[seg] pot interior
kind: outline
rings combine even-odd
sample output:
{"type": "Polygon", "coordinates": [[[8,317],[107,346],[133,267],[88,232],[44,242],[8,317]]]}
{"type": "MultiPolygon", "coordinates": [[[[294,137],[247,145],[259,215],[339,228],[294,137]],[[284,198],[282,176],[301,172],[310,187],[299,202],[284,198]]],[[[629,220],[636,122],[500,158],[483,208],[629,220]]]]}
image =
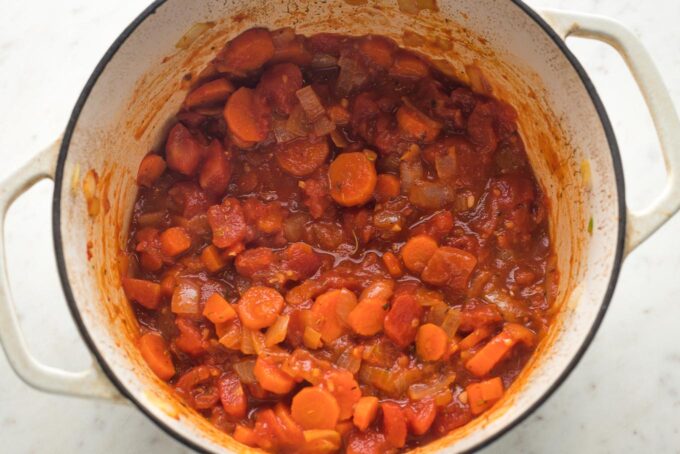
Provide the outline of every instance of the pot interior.
{"type": "Polygon", "coordinates": [[[119,251],[125,248],[128,223],[136,193],[135,177],[141,157],[160,143],[191,82],[227,40],[251,26],[294,27],[298,33],[334,32],[358,35],[372,33],[384,35],[436,59],[460,80],[467,80],[464,65],[477,64],[493,87],[495,95],[518,109],[520,131],[538,179],[550,201],[551,234],[556,253],[560,279],[554,324],[523,372],[502,401],[482,417],[419,450],[426,451],[448,448],[454,451],[470,449],[494,437],[536,405],[572,366],[595,329],[610,293],[610,281],[616,273],[620,257],[621,227],[618,153],[603,113],[598,111],[592,86],[586,84],[562,49],[522,4],[489,0],[463,0],[440,2],[438,11],[425,10],[416,15],[401,12],[395,1],[362,2],[337,0],[317,1],[168,0],[158,2],[127,30],[99,66],[77,106],[61,152],[55,198],[56,241],[63,246],[58,258],[70,303],[83,332],[103,364],[124,391],[158,423],[201,449],[217,452],[238,452],[244,449],[174,397],[169,388],[152,374],[137,351],[138,325],[120,286],[119,251]]]}

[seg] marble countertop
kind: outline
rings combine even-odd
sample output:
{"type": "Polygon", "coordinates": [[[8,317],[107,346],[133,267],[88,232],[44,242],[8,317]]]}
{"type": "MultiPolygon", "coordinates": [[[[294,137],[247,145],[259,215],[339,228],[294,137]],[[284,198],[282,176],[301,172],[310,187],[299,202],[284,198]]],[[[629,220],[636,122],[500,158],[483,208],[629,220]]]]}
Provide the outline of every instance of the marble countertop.
{"type": "MultiPolygon", "coordinates": [[[[483,451],[487,453],[520,452],[524,453],[631,452],[680,453],[680,305],[677,298],[680,293],[680,249],[676,248],[680,225],[678,215],[626,260],[610,309],[592,345],[572,375],[542,407],[519,426],[483,451]]],[[[0,159],[0,180],[54,140],[65,126],[73,104],[92,69],[117,35],[148,3],[143,0],[74,0],[25,2],[0,0],[0,159]]],[[[16,378],[3,352],[0,356],[0,451],[18,453],[86,452],[91,453],[186,453],[190,451],[165,434],[132,406],[49,395],[32,389],[16,378]]],[[[52,183],[41,182],[15,204],[5,225],[11,285],[29,345],[40,361],[77,371],[91,361],[68,313],[58,280],[50,232],[52,183]]],[[[623,157],[628,198],[633,208],[644,207],[662,188],[664,173],[657,140],[638,90],[617,53],[602,44],[574,39],[570,45],[591,75],[612,119],[623,157]]],[[[680,106],[680,27],[680,2],[669,0],[532,0],[532,6],[565,8],[611,16],[630,26],[648,48],[664,76],[676,106],[680,106]]]]}

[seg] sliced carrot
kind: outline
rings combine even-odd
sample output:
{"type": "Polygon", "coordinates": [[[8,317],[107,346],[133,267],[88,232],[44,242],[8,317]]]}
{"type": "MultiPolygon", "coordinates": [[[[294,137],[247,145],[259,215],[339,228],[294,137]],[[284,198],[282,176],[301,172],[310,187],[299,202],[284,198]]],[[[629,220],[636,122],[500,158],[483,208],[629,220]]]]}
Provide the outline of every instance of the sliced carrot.
{"type": "Polygon", "coordinates": [[[347,317],[351,311],[357,304],[357,299],[354,293],[346,289],[335,289],[327,292],[317,297],[311,311],[317,315],[321,321],[319,331],[324,342],[329,343],[335,340],[345,333],[347,326],[347,317]]]}
{"type": "Polygon", "coordinates": [[[161,302],[161,287],[159,284],[149,281],[140,279],[128,278],[127,277],[122,279],[122,283],[125,294],[130,299],[149,309],[157,309],[161,302]]]}
{"type": "Polygon", "coordinates": [[[220,377],[218,384],[220,399],[223,408],[228,415],[235,419],[243,419],[246,415],[248,405],[247,398],[242,385],[237,375],[233,373],[229,373],[220,377]]]}
{"type": "Polygon", "coordinates": [[[393,43],[382,37],[369,35],[361,39],[358,47],[360,52],[373,64],[386,69],[392,65],[393,61],[393,52],[395,47],[393,43]]]}
{"type": "Polygon", "coordinates": [[[221,78],[207,82],[190,92],[185,99],[184,106],[189,109],[196,107],[221,103],[226,101],[228,97],[234,90],[233,84],[226,79],[221,78]]]}
{"type": "Polygon", "coordinates": [[[400,193],[400,181],[398,177],[390,174],[381,174],[377,176],[377,180],[375,192],[375,197],[378,202],[385,202],[394,197],[397,197],[400,193]]]}
{"type": "Polygon", "coordinates": [[[246,445],[252,447],[257,447],[258,436],[252,428],[247,427],[240,424],[237,424],[234,430],[233,437],[238,442],[246,445]]]}
{"type": "Polygon", "coordinates": [[[217,58],[220,69],[239,74],[258,69],[273,57],[274,53],[274,44],[269,31],[263,28],[254,28],[245,31],[230,41],[227,45],[224,50],[217,58]]]}
{"type": "Polygon", "coordinates": [[[408,431],[406,423],[406,419],[402,410],[396,403],[388,402],[381,403],[381,408],[383,412],[383,422],[385,437],[390,445],[396,448],[402,448],[405,444],[408,431]]]}
{"type": "Polygon", "coordinates": [[[357,382],[354,376],[350,371],[343,369],[333,369],[326,372],[323,380],[319,386],[329,392],[335,397],[340,409],[339,420],[346,420],[352,417],[353,407],[361,397],[361,391],[357,382]]]}
{"type": "Polygon", "coordinates": [[[378,399],[373,396],[364,396],[355,404],[353,419],[354,424],[359,430],[364,431],[371,425],[377,415],[378,405],[378,399]]]}
{"type": "Polygon", "coordinates": [[[203,150],[199,142],[193,136],[189,130],[181,123],[177,123],[169,132],[165,148],[167,165],[171,169],[188,176],[194,175],[198,169],[203,154],[203,150]]]}
{"type": "Polygon", "coordinates": [[[443,357],[447,351],[449,343],[448,337],[445,331],[438,326],[431,323],[420,326],[416,339],[416,350],[419,357],[425,361],[437,361],[443,357]]]}
{"type": "Polygon", "coordinates": [[[203,315],[215,324],[224,323],[237,317],[237,314],[233,307],[220,295],[217,293],[213,293],[207,300],[204,307],[203,315]]]}
{"type": "Polygon", "coordinates": [[[173,257],[178,255],[184,252],[190,248],[192,243],[191,238],[187,231],[181,227],[171,227],[162,232],[160,236],[161,246],[161,250],[165,255],[173,257]]]}
{"type": "Polygon", "coordinates": [[[471,412],[475,415],[481,414],[489,408],[502,397],[504,393],[504,389],[502,381],[499,376],[485,381],[468,385],[466,389],[471,412]]]}
{"type": "Polygon", "coordinates": [[[481,377],[486,375],[507,355],[517,342],[517,340],[509,335],[507,331],[503,331],[495,336],[466,362],[465,367],[476,376],[481,377]]]}
{"type": "Polygon", "coordinates": [[[161,335],[157,333],[150,332],[145,334],[140,337],[139,342],[140,353],[154,373],[163,380],[168,380],[174,376],[176,371],[171,357],[166,345],[165,341],[161,335]]]}
{"type": "Polygon", "coordinates": [[[278,145],[275,152],[275,157],[280,167],[288,173],[294,176],[305,176],[311,174],[324,163],[329,153],[329,147],[326,137],[320,138],[301,138],[285,143],[278,145]]]}
{"type": "Polygon", "coordinates": [[[235,91],[231,96],[227,102],[224,111],[224,117],[231,133],[243,141],[250,142],[258,142],[265,139],[268,131],[266,125],[262,122],[258,116],[258,110],[256,104],[255,91],[246,87],[242,87],[235,91]]]}
{"type": "Polygon", "coordinates": [[[278,394],[286,394],[292,390],[295,385],[294,379],[284,372],[277,366],[262,357],[257,358],[254,369],[254,374],[260,385],[265,390],[278,394]]]}
{"type": "Polygon", "coordinates": [[[206,269],[211,273],[215,273],[223,269],[227,265],[227,261],[222,257],[219,250],[213,245],[208,245],[201,253],[201,260],[206,269]]]}
{"type": "Polygon", "coordinates": [[[201,169],[199,175],[199,183],[200,187],[209,193],[221,197],[228,187],[232,172],[232,168],[230,160],[228,156],[224,151],[219,141],[214,139],[208,148],[208,156],[201,169]]]}
{"type": "Polygon", "coordinates": [[[441,132],[442,124],[430,118],[423,113],[410,106],[405,105],[400,107],[396,114],[397,122],[400,129],[414,139],[419,141],[423,141],[428,143],[434,141],[441,132]]]}
{"type": "Polygon", "coordinates": [[[244,326],[250,329],[257,330],[271,326],[276,320],[284,305],[284,299],[278,291],[270,287],[258,286],[254,286],[246,290],[238,302],[238,311],[242,322],[244,326]]]}
{"type": "Polygon", "coordinates": [[[138,185],[142,186],[151,187],[160,177],[166,169],[166,165],[165,161],[160,155],[150,154],[143,158],[138,170],[137,179],[138,185]]]}
{"type": "Polygon", "coordinates": [[[423,309],[413,295],[407,294],[401,294],[395,296],[390,309],[386,315],[384,322],[384,329],[386,336],[399,347],[405,348],[415,340],[418,332],[418,326],[423,313],[423,309]]]}
{"type": "Polygon", "coordinates": [[[430,259],[438,249],[437,242],[431,237],[427,235],[417,235],[408,240],[401,250],[401,256],[407,269],[416,274],[422,273],[430,259]]]}
{"type": "Polygon", "coordinates": [[[318,387],[308,387],[303,389],[293,397],[291,411],[293,419],[305,429],[334,429],[338,421],[340,413],[340,409],[334,396],[330,393],[318,387]]]}
{"type": "Polygon", "coordinates": [[[353,310],[349,313],[347,321],[351,328],[358,334],[365,336],[371,336],[383,330],[385,316],[387,312],[387,304],[386,300],[378,298],[366,298],[361,300],[353,310]]]}
{"type": "Polygon", "coordinates": [[[403,276],[403,270],[400,262],[397,256],[389,251],[384,253],[382,259],[384,264],[387,269],[388,273],[393,277],[397,278],[403,276]]]}
{"type": "Polygon", "coordinates": [[[483,340],[490,336],[492,332],[491,329],[485,326],[483,326],[476,329],[469,334],[458,343],[459,350],[465,350],[469,349],[473,347],[483,340]]]}
{"type": "Polygon", "coordinates": [[[341,153],[331,164],[328,173],[330,184],[330,189],[331,197],[339,204],[345,206],[354,206],[361,205],[369,201],[373,194],[377,181],[377,176],[374,164],[367,156],[366,153],[358,152],[341,153]]]}
{"type": "Polygon", "coordinates": [[[284,446],[292,447],[296,447],[305,442],[305,438],[302,427],[294,420],[287,406],[280,402],[274,406],[274,412],[278,424],[274,424],[274,432],[280,444],[284,446]]]}
{"type": "Polygon", "coordinates": [[[400,53],[395,56],[393,64],[390,70],[390,74],[395,76],[409,78],[422,78],[428,76],[429,72],[429,67],[424,61],[412,55],[405,53],[400,53]]]}

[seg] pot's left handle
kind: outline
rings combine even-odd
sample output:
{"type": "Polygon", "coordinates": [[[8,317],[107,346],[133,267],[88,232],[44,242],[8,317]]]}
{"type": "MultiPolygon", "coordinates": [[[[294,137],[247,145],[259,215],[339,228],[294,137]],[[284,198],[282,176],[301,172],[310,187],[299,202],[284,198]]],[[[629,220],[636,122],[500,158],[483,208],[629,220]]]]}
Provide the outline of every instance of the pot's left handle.
{"type": "Polygon", "coordinates": [[[4,225],[6,213],[14,201],[37,182],[45,178],[54,179],[56,161],[61,141],[59,140],[40,153],[29,162],[0,184],[0,340],[10,364],[21,379],[31,386],[47,392],[84,397],[93,397],[119,400],[123,397],[115,388],[94,360],[90,368],[80,372],[67,371],[40,363],[29,351],[19,324],[10,291],[6,263],[4,237],[4,225]]]}
{"type": "Polygon", "coordinates": [[[627,219],[626,246],[625,252],[629,253],[665,223],[680,209],[680,120],[671,99],[670,95],[656,66],[641,42],[631,31],[619,22],[605,17],[559,10],[547,9],[540,11],[564,40],[568,35],[598,40],[610,45],[622,56],[638,85],[646,103],[654,124],[661,147],[667,174],[666,184],[660,196],[647,208],[638,212],[628,210],[627,219]]]}

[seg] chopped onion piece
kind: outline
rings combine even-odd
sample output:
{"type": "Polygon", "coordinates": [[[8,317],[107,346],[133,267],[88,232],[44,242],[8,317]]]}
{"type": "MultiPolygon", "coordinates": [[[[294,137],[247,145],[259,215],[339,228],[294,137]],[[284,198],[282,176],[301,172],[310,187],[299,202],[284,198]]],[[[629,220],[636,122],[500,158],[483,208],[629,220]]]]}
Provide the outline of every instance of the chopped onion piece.
{"type": "Polygon", "coordinates": [[[330,120],[326,114],[322,114],[315,122],[313,128],[314,133],[317,137],[321,137],[326,135],[334,131],[336,127],[334,122],[330,120]]]}
{"type": "Polygon", "coordinates": [[[301,106],[305,113],[308,120],[312,122],[316,121],[319,117],[325,113],[325,110],[320,100],[311,85],[308,85],[296,91],[296,95],[299,101],[301,106]]]}
{"type": "Polygon", "coordinates": [[[282,119],[276,118],[272,120],[272,130],[276,139],[277,143],[285,143],[293,140],[299,136],[292,133],[288,128],[288,119],[282,119]]]}
{"type": "Polygon", "coordinates": [[[330,132],[330,136],[335,146],[339,148],[343,148],[348,147],[349,143],[342,132],[341,132],[336,129],[334,129],[334,130],[330,132]]]}
{"type": "Polygon", "coordinates": [[[286,128],[290,133],[296,137],[303,137],[308,135],[309,129],[305,112],[298,103],[293,109],[288,119],[286,124],[286,128]]]}
{"type": "Polygon", "coordinates": [[[442,322],[441,327],[447,334],[450,339],[453,339],[461,323],[461,315],[460,310],[455,308],[450,308],[447,312],[442,322]]]}
{"type": "Polygon", "coordinates": [[[258,330],[250,330],[253,348],[258,356],[265,352],[265,337],[263,333],[258,330]]]}
{"type": "Polygon", "coordinates": [[[411,400],[420,400],[428,397],[432,397],[448,389],[451,384],[455,381],[456,376],[455,372],[440,378],[436,381],[432,383],[418,383],[410,385],[408,389],[408,395],[411,400]]]}
{"type": "Polygon", "coordinates": [[[469,85],[473,92],[489,96],[493,95],[493,89],[490,83],[485,77],[483,73],[479,67],[475,65],[466,65],[465,68],[469,81],[469,85]]]}
{"type": "Polygon", "coordinates": [[[457,175],[457,156],[455,147],[449,147],[445,154],[437,154],[435,158],[435,167],[439,178],[445,180],[451,180],[457,175]]]}
{"type": "Polygon", "coordinates": [[[355,347],[351,346],[346,348],[340,356],[337,361],[337,366],[347,370],[353,374],[357,374],[361,367],[361,356],[355,353],[355,347]]]}
{"type": "Polygon", "coordinates": [[[355,60],[344,55],[342,55],[338,61],[338,65],[340,66],[340,71],[336,83],[336,94],[343,97],[347,96],[355,89],[362,85],[367,79],[367,74],[365,69],[355,60]]]}
{"type": "Polygon", "coordinates": [[[233,365],[234,370],[243,384],[253,384],[258,383],[254,373],[255,360],[249,359],[238,362],[233,365]]]}
{"type": "Polygon", "coordinates": [[[240,348],[241,352],[246,355],[251,355],[256,354],[255,347],[253,343],[253,337],[250,330],[245,328],[242,331],[241,341],[240,348]]]}
{"type": "Polygon", "coordinates": [[[439,209],[443,207],[454,200],[455,194],[452,188],[440,182],[423,181],[419,181],[411,187],[409,193],[409,201],[420,208],[427,209],[439,209]]]}
{"type": "Polygon", "coordinates": [[[239,350],[241,345],[242,334],[240,324],[232,322],[227,322],[227,325],[219,339],[219,343],[225,347],[232,350],[239,350]]]}
{"type": "Polygon", "coordinates": [[[431,307],[427,315],[426,320],[428,323],[432,323],[439,326],[442,324],[445,317],[447,313],[449,308],[447,304],[442,301],[439,303],[432,306],[431,307]]]}
{"type": "Polygon", "coordinates": [[[266,332],[264,342],[266,347],[271,347],[284,341],[286,337],[289,320],[290,319],[289,315],[279,315],[273,325],[270,326],[266,332]]]}
{"type": "Polygon", "coordinates": [[[529,315],[528,311],[521,301],[512,297],[505,292],[499,290],[495,290],[488,293],[483,296],[486,300],[496,305],[506,320],[512,322],[520,322],[529,315]]]}
{"type": "Polygon", "coordinates": [[[336,67],[338,64],[338,59],[331,55],[323,53],[314,54],[310,64],[310,66],[316,69],[322,69],[336,67]]]}
{"type": "Polygon", "coordinates": [[[180,279],[173,292],[171,304],[171,310],[173,313],[185,315],[196,315],[201,312],[200,301],[200,286],[192,280],[188,279],[180,279]]]}

